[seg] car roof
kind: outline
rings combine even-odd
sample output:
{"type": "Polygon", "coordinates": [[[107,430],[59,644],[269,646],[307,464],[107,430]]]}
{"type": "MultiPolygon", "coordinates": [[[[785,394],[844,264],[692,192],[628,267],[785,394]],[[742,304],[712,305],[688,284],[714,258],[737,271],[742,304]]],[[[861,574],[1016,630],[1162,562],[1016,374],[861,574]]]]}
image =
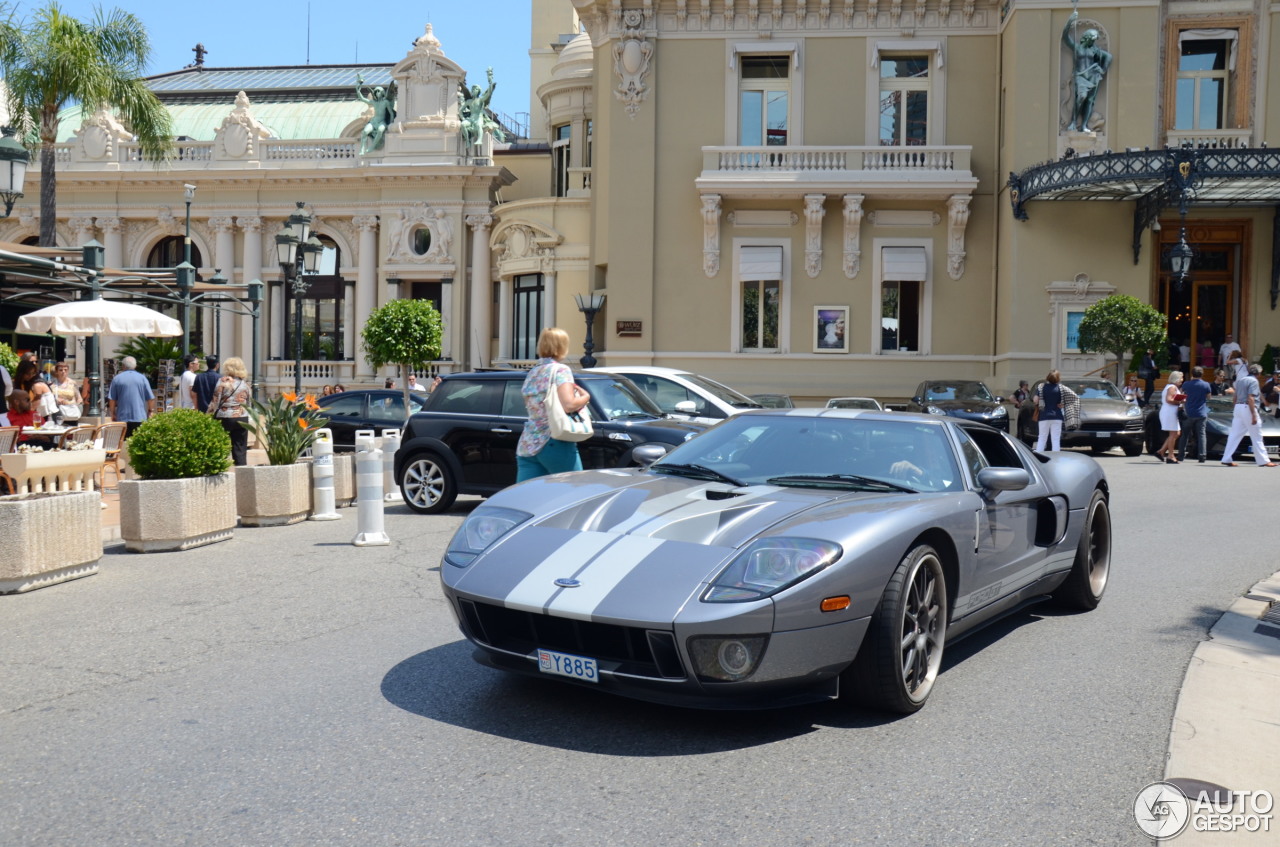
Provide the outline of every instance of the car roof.
{"type": "Polygon", "coordinates": [[[689,370],[657,366],[614,366],[612,367],[600,367],[589,369],[585,372],[618,373],[635,373],[658,376],[679,376],[692,374],[689,370]]]}

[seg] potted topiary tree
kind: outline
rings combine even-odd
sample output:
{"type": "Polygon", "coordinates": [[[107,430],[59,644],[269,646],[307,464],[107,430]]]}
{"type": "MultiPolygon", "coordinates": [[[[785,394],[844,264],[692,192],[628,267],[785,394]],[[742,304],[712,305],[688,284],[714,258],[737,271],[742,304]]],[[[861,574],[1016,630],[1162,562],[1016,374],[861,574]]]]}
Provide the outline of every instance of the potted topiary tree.
{"type": "Polygon", "coordinates": [[[230,439],[219,421],[197,410],[177,410],[159,414],[141,424],[129,440],[130,464],[140,479],[119,482],[121,535],[130,552],[154,552],[182,550],[232,538],[236,520],[235,486],[230,474],[230,439]]]}
{"type": "Polygon", "coordinates": [[[272,526],[292,524],[305,519],[311,509],[310,465],[299,462],[300,455],[314,443],[317,431],[328,422],[320,414],[313,394],[300,399],[292,392],[286,392],[264,403],[253,401],[246,408],[249,418],[241,423],[254,434],[265,448],[269,464],[265,466],[243,466],[236,469],[236,499],[241,523],[246,526],[272,526]]]}

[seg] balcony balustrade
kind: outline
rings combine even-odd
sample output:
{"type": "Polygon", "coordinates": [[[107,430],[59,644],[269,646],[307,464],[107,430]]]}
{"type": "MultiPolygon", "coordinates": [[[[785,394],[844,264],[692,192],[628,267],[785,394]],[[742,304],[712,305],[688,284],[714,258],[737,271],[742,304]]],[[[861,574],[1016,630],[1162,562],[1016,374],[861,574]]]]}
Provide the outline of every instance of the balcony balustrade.
{"type": "Polygon", "coordinates": [[[762,197],[795,196],[816,192],[827,193],[854,192],[870,195],[881,193],[897,196],[948,197],[954,194],[971,192],[978,182],[970,170],[971,146],[856,147],[848,146],[735,146],[731,147],[703,147],[703,169],[695,184],[701,193],[735,197],[762,197]]]}

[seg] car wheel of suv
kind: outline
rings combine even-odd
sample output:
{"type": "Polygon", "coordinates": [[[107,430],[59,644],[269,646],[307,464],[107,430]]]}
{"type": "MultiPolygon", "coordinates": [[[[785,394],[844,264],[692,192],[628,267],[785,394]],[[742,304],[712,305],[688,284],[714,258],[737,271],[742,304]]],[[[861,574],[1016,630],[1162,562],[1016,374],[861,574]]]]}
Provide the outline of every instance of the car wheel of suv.
{"type": "Polygon", "coordinates": [[[411,510],[421,514],[432,514],[446,510],[455,502],[457,494],[456,484],[447,466],[435,453],[423,453],[412,458],[403,468],[400,487],[405,502],[411,510]]]}
{"type": "Polygon", "coordinates": [[[1141,455],[1142,451],[1142,445],[1139,443],[1125,443],[1122,447],[1125,457],[1137,457],[1141,455]]]}

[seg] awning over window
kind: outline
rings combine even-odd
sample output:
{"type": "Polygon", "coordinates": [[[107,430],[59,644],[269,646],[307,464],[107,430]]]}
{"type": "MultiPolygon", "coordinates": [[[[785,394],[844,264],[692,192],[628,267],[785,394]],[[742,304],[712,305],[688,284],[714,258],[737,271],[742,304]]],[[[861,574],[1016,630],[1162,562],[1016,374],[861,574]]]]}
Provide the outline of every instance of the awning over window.
{"type": "Polygon", "coordinates": [[[928,268],[926,255],[924,247],[883,247],[882,252],[882,279],[893,281],[926,281],[928,268]]]}
{"type": "Polygon", "coordinates": [[[770,281],[783,279],[783,250],[781,246],[742,246],[739,255],[739,278],[743,281],[770,281]]]}

